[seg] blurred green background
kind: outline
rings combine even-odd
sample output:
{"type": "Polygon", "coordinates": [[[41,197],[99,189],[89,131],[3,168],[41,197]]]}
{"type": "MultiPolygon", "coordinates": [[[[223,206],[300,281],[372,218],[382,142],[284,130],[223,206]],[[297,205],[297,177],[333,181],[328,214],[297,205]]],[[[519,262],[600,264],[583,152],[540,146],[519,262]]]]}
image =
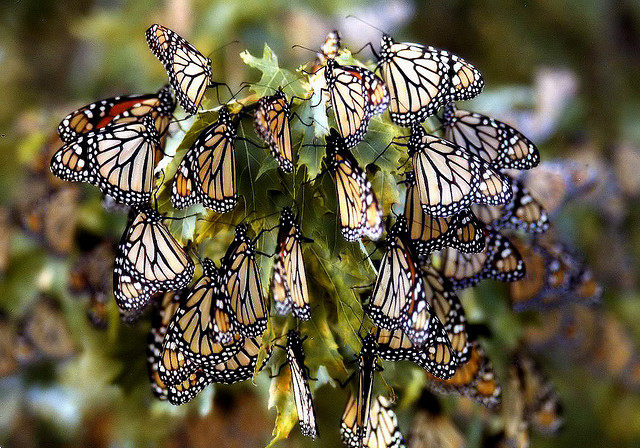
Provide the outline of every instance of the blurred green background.
{"type": "MultiPolygon", "coordinates": [[[[352,14],[392,34],[397,40],[421,42],[453,51],[478,66],[485,78],[487,90],[472,103],[474,109],[513,123],[539,145],[543,161],[559,157],[586,161],[600,176],[596,191],[553,216],[560,233],[584,255],[605,288],[604,310],[595,317],[620,322],[629,338],[634,359],[640,339],[640,309],[637,279],[640,243],[638,174],[640,170],[640,3],[635,1],[426,1],[397,0],[376,2],[332,0],[305,1],[79,1],[5,0],[0,6],[0,201],[16,223],[12,206],[33,194],[33,176],[27,174],[42,146],[51,138],[60,119],[76,108],[93,101],[120,94],[153,92],[166,82],[166,75],[145,44],[144,30],[156,21],[177,31],[213,60],[213,80],[227,82],[235,91],[242,81],[258,81],[258,74],[241,61],[238,54],[245,49],[259,56],[266,41],[279,57],[281,66],[291,69],[314,59],[315,54],[291,45],[319,48],[329,30],[339,28],[345,45],[355,51],[370,41],[377,49],[380,32],[346,16],[352,14]]],[[[112,302],[108,307],[112,321],[107,331],[95,330],[85,319],[86,303],[68,297],[65,280],[76,249],[67,257],[53,255],[35,239],[12,225],[8,262],[0,287],[0,305],[10,320],[19,320],[43,291],[58,295],[79,353],[69,361],[37,363],[0,380],[0,446],[262,446],[268,442],[276,411],[267,409],[269,379],[262,375],[257,387],[247,384],[224,388],[211,389],[194,403],[178,408],[154,401],[148,388],[144,360],[146,325],[131,328],[118,324],[112,302]]],[[[569,362],[543,356],[544,366],[565,404],[565,430],[553,439],[533,435],[533,446],[640,446],[640,382],[619,381],[623,374],[609,371],[603,363],[569,362]]],[[[498,338],[517,339],[522,319],[507,318],[505,289],[494,285],[479,289],[474,300],[485,310],[477,320],[489,321],[498,338]]],[[[124,225],[124,217],[103,212],[97,190],[83,187],[83,204],[78,211],[79,226],[85,233],[106,235],[117,241],[124,225]]],[[[337,446],[337,429],[344,393],[325,386],[317,399],[322,436],[316,446],[337,446]]],[[[477,426],[461,427],[469,437],[468,446],[482,446],[477,426]]],[[[295,432],[278,446],[312,446],[295,432]]],[[[403,432],[408,433],[412,410],[402,407],[398,411],[403,432]]],[[[500,361],[499,344],[493,344],[490,351],[500,361]]],[[[359,59],[372,57],[365,49],[359,59]]]]}

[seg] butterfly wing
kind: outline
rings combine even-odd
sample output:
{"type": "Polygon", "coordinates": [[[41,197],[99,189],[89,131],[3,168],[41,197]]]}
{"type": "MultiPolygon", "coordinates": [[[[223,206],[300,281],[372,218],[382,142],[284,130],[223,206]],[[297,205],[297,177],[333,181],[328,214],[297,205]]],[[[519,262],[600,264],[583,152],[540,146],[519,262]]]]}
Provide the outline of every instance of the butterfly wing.
{"type": "Polygon", "coordinates": [[[479,71],[463,59],[451,53],[431,47],[408,43],[396,43],[386,34],[382,37],[380,60],[383,80],[389,88],[391,100],[389,106],[390,116],[393,121],[401,125],[409,125],[421,122],[449,102],[469,99],[477,95],[484,86],[484,81],[479,71]]]}
{"type": "Polygon", "coordinates": [[[218,213],[224,213],[230,211],[237,202],[235,155],[234,143],[235,137],[235,128],[228,113],[222,108],[218,121],[203,131],[186,153],[177,170],[172,189],[172,202],[176,208],[183,208],[198,202],[218,213]]]}
{"type": "Polygon", "coordinates": [[[516,169],[521,170],[534,168],[540,161],[540,156],[537,148],[529,139],[513,128],[502,122],[480,114],[458,109],[451,103],[444,108],[443,123],[445,127],[445,138],[478,156],[496,168],[505,169],[516,169]]]}
{"type": "Polygon", "coordinates": [[[130,222],[124,232],[118,248],[114,265],[113,285],[115,297],[119,307],[124,310],[133,310],[145,308],[154,293],[163,291],[176,290],[186,287],[192,277],[194,270],[194,263],[161,221],[161,216],[147,205],[133,208],[130,222]]]}
{"type": "Polygon", "coordinates": [[[212,82],[211,60],[202,55],[196,48],[183,38],[173,31],[158,24],[155,24],[148,28],[145,34],[147,42],[154,55],[158,58],[165,67],[169,76],[170,83],[176,94],[179,102],[185,111],[191,114],[195,114],[200,106],[206,90],[212,82]]]}
{"type": "Polygon", "coordinates": [[[485,246],[484,226],[470,210],[464,210],[451,217],[445,218],[435,217],[425,213],[422,209],[414,177],[412,172],[407,172],[406,177],[407,193],[405,203],[404,215],[407,219],[412,246],[418,255],[425,256],[434,251],[446,247],[451,247],[466,253],[473,253],[482,251],[485,246]]]}
{"type": "Polygon", "coordinates": [[[291,143],[291,136],[289,118],[290,113],[289,109],[289,105],[283,92],[279,91],[276,95],[262,98],[258,101],[258,107],[255,114],[254,125],[257,133],[269,146],[272,154],[284,172],[292,172],[293,168],[293,163],[291,143]]]}
{"type": "Polygon", "coordinates": [[[291,331],[288,333],[287,354],[287,361],[289,365],[291,373],[291,386],[298,416],[301,432],[305,436],[315,439],[318,435],[318,431],[314,407],[304,360],[304,354],[300,337],[296,331],[291,331]]]}
{"type": "Polygon", "coordinates": [[[328,59],[325,71],[325,78],[331,101],[331,105],[334,111],[334,118],[340,134],[348,148],[354,146],[362,140],[366,132],[370,118],[381,113],[386,109],[389,101],[389,95],[386,87],[380,78],[368,70],[358,66],[342,66],[336,63],[334,59],[328,59]]]}
{"type": "Polygon", "coordinates": [[[409,143],[409,152],[412,157],[414,171],[419,198],[424,212],[437,217],[448,217],[469,208],[472,203],[479,203],[496,205],[508,203],[512,198],[513,194],[510,181],[507,177],[476,156],[446,140],[426,134],[421,124],[413,127],[409,143]]]}
{"type": "Polygon", "coordinates": [[[237,226],[235,238],[228,249],[222,264],[223,278],[223,293],[227,294],[231,305],[232,315],[237,325],[237,330],[246,337],[253,337],[260,336],[266,328],[268,316],[268,308],[263,293],[260,276],[255,258],[255,246],[253,242],[246,234],[246,227],[242,226],[237,226]]]}
{"type": "Polygon", "coordinates": [[[378,239],[382,232],[382,213],[372,187],[366,176],[351,153],[344,147],[344,141],[333,129],[331,134],[327,139],[327,153],[330,169],[334,174],[342,234],[347,241],[354,241],[365,235],[374,240],[378,239]]]}

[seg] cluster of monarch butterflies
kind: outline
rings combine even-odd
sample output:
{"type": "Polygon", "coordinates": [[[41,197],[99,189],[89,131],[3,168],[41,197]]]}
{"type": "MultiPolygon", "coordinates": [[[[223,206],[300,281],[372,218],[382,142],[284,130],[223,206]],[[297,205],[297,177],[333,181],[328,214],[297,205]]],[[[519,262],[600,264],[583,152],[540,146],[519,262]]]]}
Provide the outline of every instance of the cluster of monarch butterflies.
{"type": "MultiPolygon", "coordinates": [[[[380,240],[386,227],[382,209],[370,180],[351,150],[365,139],[370,121],[387,110],[394,124],[411,129],[405,143],[391,142],[405,151],[411,167],[399,182],[406,190],[403,212],[387,230],[372,292],[363,304],[369,328],[358,356],[357,390],[348,400],[339,431],[346,446],[392,447],[406,444],[388,398],[374,394],[378,360],[410,361],[426,370],[428,390],[465,396],[494,410],[501,404],[501,387],[479,339],[469,332],[465,311],[456,291],[489,279],[512,282],[512,300],[516,310],[569,301],[598,302],[601,292],[590,271],[558,243],[538,243],[538,236],[550,228],[548,213],[527,187],[524,171],[535,167],[541,160],[536,146],[513,127],[492,118],[457,108],[455,103],[476,97],[485,86],[481,73],[471,64],[450,52],[423,45],[397,42],[383,34],[376,70],[337,63],[341,51],[339,34],[333,31],[328,38],[309,77],[333,112],[334,126],[326,133],[325,166],[334,179],[339,227],[345,241],[380,240]],[[442,123],[440,136],[429,134],[422,123],[434,114],[442,123]],[[545,274],[527,279],[530,257],[545,274]],[[515,233],[531,235],[532,243],[515,233]]],[[[199,260],[201,276],[190,286],[197,267],[186,248],[173,236],[162,215],[152,204],[157,181],[157,167],[162,157],[177,102],[188,115],[198,114],[208,87],[213,86],[211,61],[179,35],[164,26],[152,25],[145,34],[149,47],[167,71],[169,84],[153,94],[115,97],[90,104],[63,118],[58,130],[62,145],[51,157],[51,173],[66,181],[91,183],[117,203],[130,207],[127,225],[115,252],[112,287],[117,305],[125,317],[134,322],[150,304],[153,316],[148,349],[148,368],[154,395],[175,405],[188,402],[210,383],[233,383],[251,378],[270,356],[272,341],[262,341],[269,322],[271,300],[276,314],[291,315],[303,322],[313,318],[302,245],[313,241],[303,236],[300,223],[289,207],[281,209],[269,294],[265,296],[256,259],[259,234],[251,239],[248,226],[240,223],[219,267],[209,257],[199,260]]],[[[290,123],[294,102],[280,89],[237,114],[225,105],[219,107],[217,120],[202,130],[177,165],[169,194],[176,210],[199,204],[219,214],[231,212],[239,202],[235,149],[241,115],[252,110],[255,129],[285,174],[296,170],[290,123]]],[[[291,374],[291,387],[302,434],[316,439],[319,435],[303,346],[305,335],[290,329],[284,349],[291,374]]],[[[95,295],[105,294],[105,287],[87,263],[72,278],[72,286],[95,295]]]]}
{"type": "Polygon", "coordinates": [[[3,312],[0,315],[0,377],[8,376],[16,372],[18,368],[43,360],[63,360],[71,357],[77,352],[77,348],[63,314],[58,303],[50,296],[42,296],[37,298],[24,315],[16,321],[3,312]]]}

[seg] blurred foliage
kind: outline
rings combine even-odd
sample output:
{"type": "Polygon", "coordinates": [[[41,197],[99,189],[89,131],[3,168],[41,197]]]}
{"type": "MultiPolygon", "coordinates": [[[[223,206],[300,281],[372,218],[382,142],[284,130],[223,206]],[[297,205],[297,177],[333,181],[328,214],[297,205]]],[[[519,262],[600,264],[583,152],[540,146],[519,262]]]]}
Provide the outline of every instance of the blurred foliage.
{"type": "MultiPolygon", "coordinates": [[[[62,117],[78,106],[112,95],[153,91],[166,82],[166,74],[147,48],[142,34],[148,25],[158,21],[178,31],[213,59],[214,80],[228,83],[235,93],[244,81],[253,82],[249,95],[254,99],[283,84],[289,97],[308,95],[295,68],[315,58],[313,53],[291,47],[294,43],[317,49],[329,30],[338,26],[347,45],[355,51],[361,46],[360,35],[377,35],[376,31],[343,16],[350,13],[371,20],[400,39],[421,42],[451,50],[477,65],[484,74],[488,89],[475,104],[521,112],[535,108],[544,92],[529,87],[540,67],[566,68],[576,75],[580,91],[564,108],[554,130],[540,147],[543,161],[559,155],[588,160],[603,173],[622,142],[640,148],[640,84],[640,7],[632,1],[591,2],[543,0],[523,3],[493,1],[379,2],[329,0],[310,2],[240,2],[192,0],[100,2],[27,0],[0,3],[0,152],[0,203],[7,206],[35,194],[31,183],[35,160],[62,117]],[[401,10],[401,30],[384,8],[401,10]]],[[[96,189],[82,185],[77,222],[76,246],[68,257],[52,254],[36,239],[15,228],[11,233],[9,262],[0,285],[0,306],[13,322],[24,317],[43,291],[58,298],[76,346],[76,356],[63,362],[39,361],[0,381],[0,444],[10,446],[260,446],[268,444],[275,419],[282,438],[293,428],[290,439],[275,446],[312,446],[293,424],[295,410],[288,389],[288,367],[273,381],[263,372],[254,382],[210,388],[190,404],[177,408],[155,400],[150,392],[144,363],[148,318],[133,328],[120,322],[114,300],[107,301],[108,330],[99,332],[86,320],[86,303],[69,295],[67,277],[73,263],[98,234],[117,242],[124,226],[125,215],[106,212],[96,189]]],[[[316,242],[305,247],[314,320],[300,325],[310,342],[304,343],[315,392],[322,446],[338,446],[337,426],[347,394],[330,379],[346,380],[355,365],[347,363],[358,349],[362,312],[357,287],[372,283],[374,274],[364,257],[376,247],[347,244],[339,234],[332,180],[322,173],[324,149],[306,144],[322,144],[323,126],[308,127],[293,119],[300,168],[293,176],[280,173],[268,152],[241,140],[236,143],[239,190],[244,198],[232,214],[172,221],[171,230],[183,243],[193,237],[200,245],[199,256],[220,257],[232,236],[230,226],[252,212],[254,230],[273,226],[278,221],[273,211],[296,200],[304,234],[316,242]]],[[[606,190],[567,207],[553,218],[560,234],[579,248],[606,286],[603,322],[622,321],[636,347],[640,338],[637,273],[640,244],[638,193],[606,190]],[[622,197],[622,211],[611,210],[613,201],[622,197]]],[[[555,439],[533,434],[533,446],[637,446],[640,441],[640,398],[603,365],[590,365],[543,353],[539,356],[565,405],[565,430],[555,439]]],[[[516,347],[527,325],[546,316],[511,313],[504,285],[489,283],[460,294],[470,322],[486,324],[492,337],[481,338],[500,378],[507,379],[508,353],[516,347]]],[[[388,213],[405,193],[395,185],[402,152],[392,148],[371,164],[395,133],[386,118],[373,120],[365,141],[353,150],[388,213]]],[[[388,363],[376,380],[376,391],[394,390],[400,398],[399,421],[406,436],[426,374],[406,363],[388,363]]],[[[445,397],[440,400],[445,411],[458,414],[469,447],[481,446],[484,429],[499,425],[485,410],[445,397]]],[[[216,119],[215,111],[179,125],[183,128],[170,140],[167,152],[176,156],[167,166],[165,184],[169,186],[178,161],[201,129],[216,119]]],[[[274,318],[264,339],[270,340],[296,325],[291,319],[274,318]]],[[[321,122],[311,100],[295,107],[303,121],[321,122]]],[[[259,250],[273,254],[275,234],[265,233],[259,250]]],[[[268,369],[275,372],[285,360],[283,351],[276,348],[268,369]]],[[[260,257],[263,285],[268,285],[271,259],[260,257]]],[[[244,120],[239,134],[257,142],[253,128],[244,120]]],[[[160,210],[170,211],[167,188],[159,193],[160,210]]],[[[214,108],[218,97],[213,89],[207,93],[206,108],[214,108]]],[[[173,216],[186,216],[205,211],[196,205],[173,216]]],[[[366,62],[366,51],[357,57],[366,62]]]]}

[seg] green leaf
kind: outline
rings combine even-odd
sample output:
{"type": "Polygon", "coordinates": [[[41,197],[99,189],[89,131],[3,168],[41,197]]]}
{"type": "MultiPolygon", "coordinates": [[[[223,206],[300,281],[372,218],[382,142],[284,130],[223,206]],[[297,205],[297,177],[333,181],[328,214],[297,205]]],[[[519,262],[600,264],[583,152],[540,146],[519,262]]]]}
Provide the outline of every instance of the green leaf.
{"type": "Polygon", "coordinates": [[[289,70],[280,68],[278,64],[278,59],[269,46],[265,42],[262,58],[258,58],[250,54],[248,50],[244,50],[240,55],[241,59],[249,66],[262,72],[262,77],[258,83],[252,85],[252,90],[260,97],[273,94],[278,87],[283,87],[288,97],[305,95],[305,91],[300,83],[295,81],[299,78],[289,70]]]}
{"type": "Polygon", "coordinates": [[[272,434],[273,438],[267,447],[272,447],[277,441],[286,439],[294,426],[298,421],[297,413],[290,389],[291,375],[289,367],[287,365],[278,376],[272,379],[271,385],[269,391],[269,399],[268,408],[270,409],[275,407],[277,412],[275,424],[272,434]]]}

